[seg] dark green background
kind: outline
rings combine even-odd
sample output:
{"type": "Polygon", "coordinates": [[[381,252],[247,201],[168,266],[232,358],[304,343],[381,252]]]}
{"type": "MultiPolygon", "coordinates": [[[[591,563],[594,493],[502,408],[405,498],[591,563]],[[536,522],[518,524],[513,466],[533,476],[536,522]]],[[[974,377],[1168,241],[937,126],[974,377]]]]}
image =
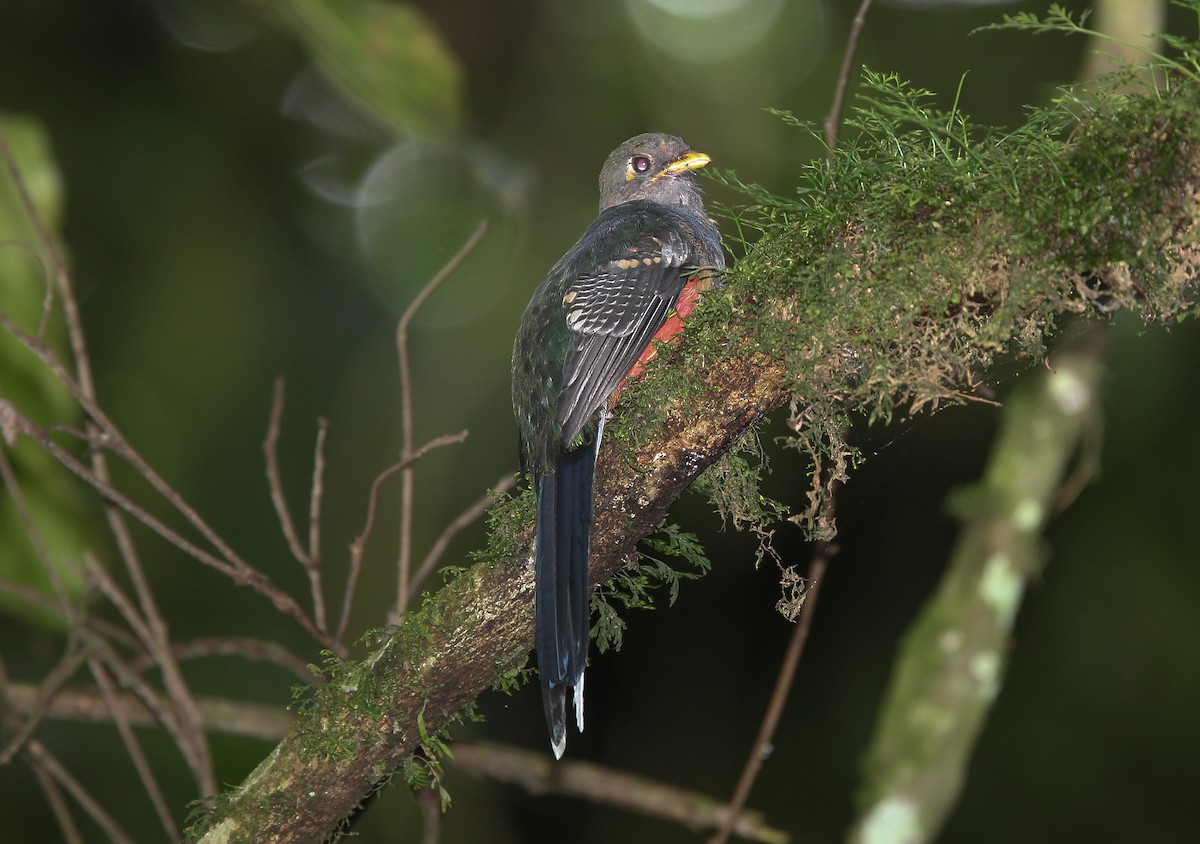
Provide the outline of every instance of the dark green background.
{"type": "MultiPolygon", "coordinates": [[[[399,311],[485,215],[494,232],[415,322],[417,442],[468,427],[469,442],[431,455],[419,464],[418,557],[447,522],[516,464],[507,382],[512,334],[530,291],[594,215],[596,171],[611,147],[641,130],[675,131],[743,177],[786,192],[800,163],[820,153],[811,142],[761,110],[775,106],[820,123],[828,109],[853,2],[786,2],[768,35],[750,51],[712,63],[674,56],[639,33],[625,2],[424,2],[464,69],[464,127],[458,138],[403,146],[345,110],[323,129],[312,121],[334,97],[294,92],[311,64],[297,43],[232,3],[219,34],[178,23],[180,3],[8,0],[0,12],[0,110],[37,115],[49,129],[68,191],[65,226],[103,403],[141,452],[252,562],[300,596],[307,587],[280,537],[267,495],[260,448],[275,376],[289,384],[283,439],[284,475],[298,514],[306,493],[316,416],[330,420],[324,554],[335,597],[372,477],[397,455],[399,406],[393,333],[399,311]],[[385,201],[360,214],[339,200],[375,171],[385,201]]],[[[974,760],[966,792],[943,837],[947,841],[1179,840],[1200,821],[1195,785],[1200,763],[1200,571],[1196,546],[1200,449],[1195,442],[1200,331],[1191,323],[1168,330],[1116,319],[1101,477],[1048,531],[1048,565],[1019,616],[1008,679],[974,760]]],[[[841,537],[794,694],[751,803],[800,842],[838,840],[852,819],[859,765],[899,638],[936,581],[955,531],[942,506],[948,491],[978,475],[999,411],[975,405],[854,433],[869,458],[841,499],[841,537]]],[[[699,496],[686,496],[674,517],[703,537],[716,566],[668,611],[630,614],[624,650],[596,657],[588,679],[588,730],[568,752],[719,796],[731,793],[768,696],[791,626],[775,613],[775,570],[753,570],[753,538],[723,533],[699,496]]],[[[964,73],[960,106],[982,124],[1013,125],[1077,73],[1085,43],[1044,36],[968,32],[1018,8],[1042,10],[1042,3],[908,10],[880,1],[867,22],[859,59],[953,98],[964,73]]],[[[695,833],[613,810],[475,781],[450,768],[443,842],[695,841],[695,833]]],[[[139,536],[175,639],[218,634],[276,637],[315,662],[313,643],[266,604],[147,535],[139,536]]],[[[38,734],[141,841],[163,839],[115,733],[106,728],[48,723],[38,734]]],[[[275,668],[220,659],[187,664],[196,691],[284,704],[294,680],[275,668]]],[[[28,771],[20,762],[0,770],[0,839],[52,841],[56,830],[28,771]]],[[[528,688],[510,699],[491,693],[480,701],[488,720],[460,735],[547,750],[538,695],[528,688]]],[[[354,630],[380,625],[394,589],[395,495],[388,493],[356,606],[354,630]]],[[[13,618],[0,617],[0,649],[14,676],[34,680],[55,660],[59,643],[13,618]]],[[[388,788],[356,828],[365,842],[414,841],[419,816],[407,791],[388,788]]],[[[777,419],[764,426],[773,466],[769,492],[798,505],[807,481],[803,462],[770,444],[785,430],[777,419]]],[[[236,784],[270,748],[254,741],[214,737],[220,781],[236,784]]],[[[151,737],[148,743],[182,815],[190,781],[173,748],[151,737]]],[[[795,528],[782,528],[778,544],[787,561],[803,564],[809,552],[795,528]]],[[[483,542],[478,525],[453,545],[451,563],[483,542]]],[[[990,379],[1003,394],[1021,367],[1009,367],[990,379]]]]}

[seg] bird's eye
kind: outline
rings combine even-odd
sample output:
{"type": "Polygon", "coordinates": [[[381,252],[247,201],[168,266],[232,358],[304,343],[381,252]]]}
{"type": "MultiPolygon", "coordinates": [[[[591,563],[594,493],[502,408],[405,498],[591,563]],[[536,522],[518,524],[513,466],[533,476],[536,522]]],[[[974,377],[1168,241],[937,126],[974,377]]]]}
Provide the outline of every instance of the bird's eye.
{"type": "Polygon", "coordinates": [[[630,163],[632,170],[636,173],[646,173],[651,167],[651,160],[647,157],[642,155],[638,155],[631,158],[630,163]]]}

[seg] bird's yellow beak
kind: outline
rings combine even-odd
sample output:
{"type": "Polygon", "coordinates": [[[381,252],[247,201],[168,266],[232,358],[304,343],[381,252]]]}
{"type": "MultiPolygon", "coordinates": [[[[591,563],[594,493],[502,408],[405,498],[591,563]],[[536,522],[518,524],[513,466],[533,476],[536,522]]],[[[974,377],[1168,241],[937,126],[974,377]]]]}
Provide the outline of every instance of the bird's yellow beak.
{"type": "Polygon", "coordinates": [[[702,168],[709,164],[711,159],[707,154],[696,151],[689,151],[668,164],[658,173],[653,176],[649,181],[654,182],[667,175],[675,175],[702,168]]]}
{"type": "Polygon", "coordinates": [[[673,161],[664,168],[664,173],[670,173],[674,174],[703,168],[711,162],[710,156],[704,153],[696,151],[689,151],[673,161]]]}

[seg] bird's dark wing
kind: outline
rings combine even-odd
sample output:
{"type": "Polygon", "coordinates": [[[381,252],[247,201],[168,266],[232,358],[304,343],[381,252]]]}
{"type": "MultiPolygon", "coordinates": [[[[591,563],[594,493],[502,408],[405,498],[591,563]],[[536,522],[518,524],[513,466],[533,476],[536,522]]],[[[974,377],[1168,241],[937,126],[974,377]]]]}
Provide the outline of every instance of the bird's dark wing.
{"type": "Polygon", "coordinates": [[[573,262],[569,253],[564,269],[575,269],[574,278],[562,300],[569,337],[556,415],[564,445],[571,445],[593,413],[602,408],[660,329],[684,287],[687,266],[695,263],[687,219],[657,205],[631,203],[618,209],[614,225],[607,227],[604,214],[580,244],[589,248],[573,262]]]}

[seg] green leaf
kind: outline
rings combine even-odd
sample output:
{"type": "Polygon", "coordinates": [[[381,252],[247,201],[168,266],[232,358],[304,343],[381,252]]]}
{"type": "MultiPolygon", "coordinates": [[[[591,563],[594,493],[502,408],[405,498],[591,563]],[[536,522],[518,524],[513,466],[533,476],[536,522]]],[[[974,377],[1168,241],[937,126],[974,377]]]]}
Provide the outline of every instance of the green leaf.
{"type": "Polygon", "coordinates": [[[269,5],[276,22],[299,39],[327,74],[371,115],[402,135],[445,136],[456,131],[461,121],[462,73],[459,63],[425,15],[416,6],[370,0],[287,0],[269,5]]]}
{"type": "MultiPolygon", "coordinates": [[[[37,337],[62,360],[70,364],[58,295],[47,296],[56,269],[52,250],[65,254],[56,237],[63,204],[62,182],[45,130],[34,119],[0,114],[0,134],[13,160],[0,163],[0,312],[28,334],[37,337]],[[45,229],[45,240],[28,211],[27,196],[45,229]]],[[[19,438],[10,445],[0,441],[13,470],[14,489],[0,491],[0,576],[47,595],[55,595],[47,567],[53,565],[68,598],[82,592],[82,578],[77,565],[89,543],[90,524],[84,496],[70,474],[47,452],[28,439],[19,438]]],[[[63,384],[14,336],[0,330],[0,399],[11,404],[20,415],[39,426],[58,424],[79,427],[83,416],[63,384]]],[[[51,628],[62,626],[63,618],[8,595],[0,593],[0,606],[37,619],[51,628]]]]}

